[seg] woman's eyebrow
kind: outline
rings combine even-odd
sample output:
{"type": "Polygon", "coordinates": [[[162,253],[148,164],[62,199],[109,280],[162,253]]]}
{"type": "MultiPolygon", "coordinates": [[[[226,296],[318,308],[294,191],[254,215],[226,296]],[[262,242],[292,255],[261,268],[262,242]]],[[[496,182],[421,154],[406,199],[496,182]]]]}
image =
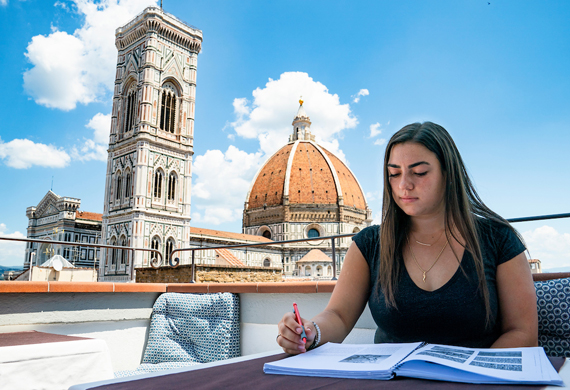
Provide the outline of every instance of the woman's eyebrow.
{"type": "MultiPolygon", "coordinates": [[[[431,165],[427,162],[425,161],[421,161],[409,165],[408,168],[410,169],[416,167],[420,165],[431,165]]],[[[389,163],[388,162],[387,167],[396,168],[398,169],[401,168],[399,165],[389,163]]]]}

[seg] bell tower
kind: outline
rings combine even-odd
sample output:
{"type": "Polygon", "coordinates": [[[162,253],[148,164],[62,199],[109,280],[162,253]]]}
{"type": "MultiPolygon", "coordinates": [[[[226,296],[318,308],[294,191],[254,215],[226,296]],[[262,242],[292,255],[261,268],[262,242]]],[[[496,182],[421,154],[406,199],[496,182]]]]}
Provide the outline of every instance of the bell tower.
{"type": "MultiPolygon", "coordinates": [[[[201,49],[202,31],[185,23],[157,7],[148,7],[132,21],[116,30],[116,45],[118,52],[109,144],[102,228],[102,242],[108,245],[158,249],[166,259],[172,250],[189,245],[190,221],[191,161],[192,163],[196,85],[197,56],[201,49]]],[[[134,268],[148,266],[153,256],[148,252],[136,252],[108,249],[102,259],[99,281],[134,281],[134,268]]]]}

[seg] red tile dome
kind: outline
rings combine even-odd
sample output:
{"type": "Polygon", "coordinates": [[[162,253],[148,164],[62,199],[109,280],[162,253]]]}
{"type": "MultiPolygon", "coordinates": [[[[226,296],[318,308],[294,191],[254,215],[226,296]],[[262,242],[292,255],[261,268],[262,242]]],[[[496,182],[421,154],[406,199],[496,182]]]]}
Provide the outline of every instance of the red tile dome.
{"type": "Polygon", "coordinates": [[[266,207],[283,205],[284,199],[288,198],[289,204],[337,204],[362,210],[367,210],[365,198],[361,188],[356,178],[347,166],[337,156],[311,141],[297,140],[286,145],[274,154],[263,166],[254,179],[246,199],[245,211],[266,207]]]}

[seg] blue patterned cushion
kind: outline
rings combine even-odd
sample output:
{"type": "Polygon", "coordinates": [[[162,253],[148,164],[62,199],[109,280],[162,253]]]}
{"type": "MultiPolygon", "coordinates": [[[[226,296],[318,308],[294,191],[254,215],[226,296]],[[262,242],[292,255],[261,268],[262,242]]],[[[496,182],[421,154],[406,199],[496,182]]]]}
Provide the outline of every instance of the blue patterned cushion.
{"type": "Polygon", "coordinates": [[[570,278],[565,278],[546,281],[535,282],[537,298],[538,319],[539,333],[539,345],[543,347],[548,356],[562,356],[570,358],[570,278]]]}
{"type": "Polygon", "coordinates": [[[239,300],[238,296],[230,293],[194,294],[164,293],[154,303],[148,341],[141,366],[137,370],[114,373],[117,377],[157,371],[164,369],[173,368],[227,359],[240,356],[240,341],[239,300]]]}

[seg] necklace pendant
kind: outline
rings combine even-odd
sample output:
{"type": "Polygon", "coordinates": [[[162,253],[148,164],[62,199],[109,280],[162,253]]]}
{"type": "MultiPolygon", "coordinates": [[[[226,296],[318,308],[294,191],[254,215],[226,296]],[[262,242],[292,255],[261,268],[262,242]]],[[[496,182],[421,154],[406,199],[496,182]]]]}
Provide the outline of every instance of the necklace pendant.
{"type": "Polygon", "coordinates": [[[423,281],[425,284],[426,280],[426,272],[423,272],[423,281]]]}

